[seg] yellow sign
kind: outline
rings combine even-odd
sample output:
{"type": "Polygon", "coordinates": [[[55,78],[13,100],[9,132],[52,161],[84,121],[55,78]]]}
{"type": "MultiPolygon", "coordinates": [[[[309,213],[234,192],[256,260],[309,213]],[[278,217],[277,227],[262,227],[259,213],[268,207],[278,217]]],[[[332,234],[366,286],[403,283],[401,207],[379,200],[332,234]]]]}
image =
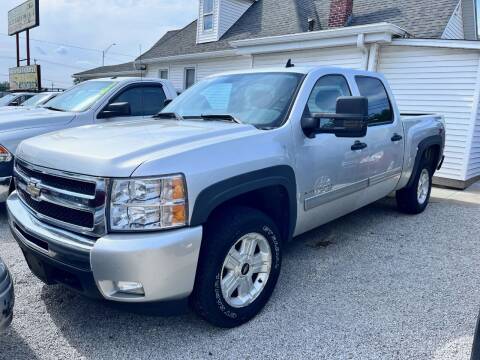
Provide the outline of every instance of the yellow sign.
{"type": "Polygon", "coordinates": [[[30,66],[25,66],[13,68],[9,68],[9,76],[10,90],[16,91],[21,90],[41,90],[41,76],[40,65],[32,65],[30,66]]]}
{"type": "Polygon", "coordinates": [[[39,0],[29,0],[16,7],[8,12],[8,35],[14,35],[25,30],[33,28],[39,25],[39,0]]]}

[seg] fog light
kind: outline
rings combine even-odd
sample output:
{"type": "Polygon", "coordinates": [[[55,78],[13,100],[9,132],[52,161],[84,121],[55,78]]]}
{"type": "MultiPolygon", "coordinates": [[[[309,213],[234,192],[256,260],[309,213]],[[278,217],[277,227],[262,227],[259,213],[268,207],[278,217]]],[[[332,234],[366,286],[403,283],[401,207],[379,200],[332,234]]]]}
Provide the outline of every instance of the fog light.
{"type": "Polygon", "coordinates": [[[145,295],[145,292],[142,284],[137,282],[136,282],[117,281],[119,282],[114,282],[114,287],[115,287],[117,291],[115,292],[120,293],[136,295],[145,295]]]}

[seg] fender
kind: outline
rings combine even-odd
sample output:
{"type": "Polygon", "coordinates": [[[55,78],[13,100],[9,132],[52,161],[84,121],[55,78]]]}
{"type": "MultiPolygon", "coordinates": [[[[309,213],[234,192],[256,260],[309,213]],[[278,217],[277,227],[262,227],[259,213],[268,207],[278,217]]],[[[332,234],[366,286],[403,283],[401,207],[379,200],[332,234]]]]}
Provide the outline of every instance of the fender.
{"type": "Polygon", "coordinates": [[[247,173],[227,179],[209,186],[200,193],[195,202],[191,220],[191,226],[198,226],[206,223],[210,215],[215,208],[229,200],[252,191],[272,186],[283,186],[287,192],[289,200],[289,210],[290,222],[288,230],[289,237],[288,240],[292,238],[295,228],[297,213],[296,190],[296,182],[294,170],[289,166],[276,166],[252,172],[247,173]]]}
{"type": "MultiPolygon", "coordinates": [[[[426,138],[419,143],[412,174],[408,183],[405,187],[411,187],[413,184],[415,176],[414,176],[417,172],[420,166],[420,162],[425,151],[430,147],[434,145],[439,145],[442,153],[444,146],[444,142],[442,136],[438,135],[434,135],[426,138]]],[[[438,161],[442,160],[442,154],[440,152],[438,161]]],[[[440,164],[438,163],[434,165],[437,167],[440,164]]]]}

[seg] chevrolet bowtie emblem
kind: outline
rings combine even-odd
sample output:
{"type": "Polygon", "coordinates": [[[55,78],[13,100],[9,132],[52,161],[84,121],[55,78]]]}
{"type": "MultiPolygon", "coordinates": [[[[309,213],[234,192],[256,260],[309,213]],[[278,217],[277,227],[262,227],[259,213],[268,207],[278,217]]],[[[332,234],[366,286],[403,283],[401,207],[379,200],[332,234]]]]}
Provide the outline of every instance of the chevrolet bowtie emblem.
{"type": "Polygon", "coordinates": [[[41,194],[41,190],[38,186],[38,182],[32,181],[31,181],[27,184],[26,191],[30,196],[33,200],[39,200],[41,194]]]}

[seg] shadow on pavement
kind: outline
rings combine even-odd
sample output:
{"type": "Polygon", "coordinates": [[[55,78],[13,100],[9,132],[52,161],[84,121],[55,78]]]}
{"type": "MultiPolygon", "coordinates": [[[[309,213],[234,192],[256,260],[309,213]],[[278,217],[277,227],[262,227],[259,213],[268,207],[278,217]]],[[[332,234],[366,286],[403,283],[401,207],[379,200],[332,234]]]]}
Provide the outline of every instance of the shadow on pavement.
{"type": "Polygon", "coordinates": [[[3,333],[0,332],[0,359],[5,359],[2,357],[2,353],[15,354],[15,360],[34,360],[38,359],[35,354],[29,346],[16,331],[10,328],[3,333]]]}

